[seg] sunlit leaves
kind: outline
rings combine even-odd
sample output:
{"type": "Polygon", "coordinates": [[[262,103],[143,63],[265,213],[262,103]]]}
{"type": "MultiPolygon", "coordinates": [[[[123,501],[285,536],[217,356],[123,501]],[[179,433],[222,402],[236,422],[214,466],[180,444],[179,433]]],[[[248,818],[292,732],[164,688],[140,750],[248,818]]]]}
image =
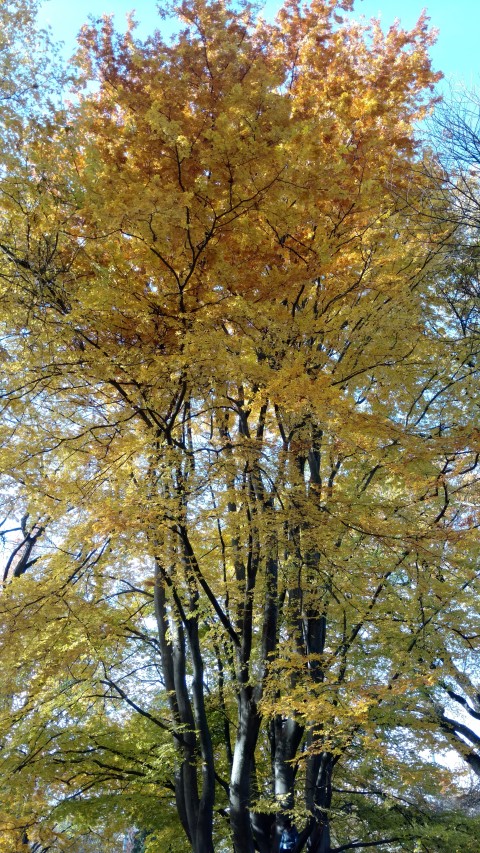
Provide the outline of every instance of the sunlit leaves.
{"type": "MultiPolygon", "coordinates": [[[[145,43],[115,35],[110,19],[84,28],[78,60],[84,88],[74,105],[51,115],[28,145],[28,168],[10,170],[2,220],[3,379],[2,454],[9,512],[15,494],[34,531],[43,528],[32,570],[5,586],[1,600],[5,683],[14,700],[2,707],[7,786],[12,786],[12,819],[21,819],[15,773],[37,785],[41,802],[30,807],[28,827],[60,825],[72,840],[95,826],[111,847],[119,830],[135,824],[146,831],[150,848],[172,842],[179,821],[196,853],[233,840],[236,853],[253,850],[248,807],[262,809],[272,832],[275,813],[288,809],[323,832],[330,812],[338,839],[364,824],[360,805],[354,819],[331,799],[332,774],[352,774],[359,792],[379,767],[394,796],[415,791],[429,752],[443,741],[425,712],[436,685],[452,671],[453,636],[471,602],[476,582],[475,507],[479,436],[473,425],[471,337],[454,338],[458,316],[441,274],[447,229],[428,213],[430,185],[421,170],[413,123],[424,115],[435,80],[427,53],[431,40],[424,17],[409,34],[396,25],[386,34],[340,17],[338,4],[316,0],[306,10],[288,2],[273,25],[255,19],[251,10],[200,1],[181,5],[184,28],[171,44],[156,33],[145,43]],[[413,769],[396,740],[399,725],[409,726],[428,753],[413,769]],[[248,748],[242,743],[243,725],[251,730],[248,748]],[[240,807],[235,791],[247,779],[240,807]]],[[[416,840],[402,817],[404,843],[416,840]]],[[[432,782],[432,797],[444,782],[442,772],[432,782]]]]}

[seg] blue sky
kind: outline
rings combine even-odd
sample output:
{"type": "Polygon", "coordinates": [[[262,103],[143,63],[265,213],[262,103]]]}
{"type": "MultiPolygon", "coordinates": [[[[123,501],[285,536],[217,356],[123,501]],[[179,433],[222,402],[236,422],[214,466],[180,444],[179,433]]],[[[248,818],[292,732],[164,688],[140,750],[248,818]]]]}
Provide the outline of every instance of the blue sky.
{"type": "MultiPolygon", "coordinates": [[[[367,17],[380,17],[384,26],[389,26],[397,16],[405,27],[412,27],[425,6],[434,26],[439,30],[438,43],[432,50],[435,69],[442,71],[454,84],[463,81],[469,89],[475,86],[480,87],[480,0],[409,0],[355,0],[355,14],[367,17]]],[[[140,34],[145,36],[158,22],[155,0],[77,0],[69,3],[64,0],[45,0],[40,20],[51,25],[55,38],[63,40],[68,54],[74,51],[76,34],[89,15],[100,16],[104,13],[114,13],[119,26],[123,26],[126,13],[134,8],[137,20],[141,23],[140,34]]],[[[280,4],[277,0],[267,0],[265,7],[266,16],[273,15],[280,4]]]]}

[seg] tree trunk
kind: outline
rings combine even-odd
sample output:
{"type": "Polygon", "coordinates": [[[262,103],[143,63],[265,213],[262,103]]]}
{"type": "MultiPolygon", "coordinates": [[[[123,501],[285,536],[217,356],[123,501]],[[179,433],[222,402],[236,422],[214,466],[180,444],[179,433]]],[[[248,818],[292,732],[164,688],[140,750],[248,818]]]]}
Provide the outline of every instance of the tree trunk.
{"type": "Polygon", "coordinates": [[[194,850],[199,812],[199,799],[196,766],[196,757],[197,747],[194,720],[186,680],[185,640],[182,626],[174,620],[169,619],[166,602],[165,587],[167,576],[160,563],[156,560],[155,589],[155,609],[162,664],[162,670],[170,708],[174,722],[182,733],[178,739],[181,764],[175,776],[175,794],[178,814],[185,833],[194,850]]]}
{"type": "Polygon", "coordinates": [[[311,756],[307,764],[305,797],[307,808],[311,811],[313,818],[313,826],[308,839],[306,847],[308,853],[330,853],[331,847],[330,837],[329,814],[332,797],[332,776],[335,759],[329,752],[322,753],[311,756]]]}
{"type": "Polygon", "coordinates": [[[303,735],[304,729],[295,720],[278,715],[273,722],[272,749],[275,800],[281,805],[281,811],[275,823],[274,845],[273,850],[278,850],[284,823],[284,813],[292,809],[294,805],[294,786],[297,769],[294,760],[303,735]]]}
{"type": "Polygon", "coordinates": [[[254,853],[255,846],[250,813],[251,787],[253,760],[253,756],[258,736],[260,724],[260,717],[249,688],[243,688],[239,700],[239,721],[236,741],[234,751],[230,785],[230,819],[235,853],[254,853]]]}

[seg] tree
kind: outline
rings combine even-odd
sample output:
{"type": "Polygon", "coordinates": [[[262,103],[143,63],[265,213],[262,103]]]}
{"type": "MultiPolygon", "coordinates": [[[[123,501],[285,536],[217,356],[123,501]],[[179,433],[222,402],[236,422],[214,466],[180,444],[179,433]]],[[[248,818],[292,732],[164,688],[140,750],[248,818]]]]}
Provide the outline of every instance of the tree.
{"type": "MultiPolygon", "coordinates": [[[[466,365],[475,369],[478,359],[480,290],[478,269],[479,201],[478,168],[480,161],[479,120],[479,101],[476,92],[454,92],[437,106],[428,126],[427,141],[433,151],[433,158],[427,166],[426,173],[431,184],[431,190],[442,202],[436,206],[436,215],[451,231],[443,267],[438,276],[438,285],[450,310],[456,318],[456,334],[463,344],[466,365]]],[[[478,776],[480,769],[478,747],[480,742],[473,721],[479,718],[478,695],[478,669],[475,662],[477,641],[476,616],[472,612],[473,622],[466,616],[454,642],[446,652],[444,664],[444,676],[431,697],[427,714],[434,717],[451,742],[478,776]]],[[[478,464],[478,455],[472,462],[471,477],[478,464]]]]}
{"type": "MultiPolygon", "coordinates": [[[[190,846],[195,853],[233,849],[237,853],[276,851],[286,816],[301,829],[297,848],[319,853],[368,845],[414,851],[431,832],[428,802],[415,788],[428,760],[417,761],[399,744],[401,729],[419,727],[414,745],[447,743],[422,717],[418,704],[443,677],[449,644],[477,586],[474,501],[479,440],[472,418],[475,369],[469,339],[457,335],[459,318],[440,283],[439,270],[450,231],[435,215],[418,162],[414,123],[425,114],[435,79],[427,53],[431,38],[424,17],[410,33],[395,25],[387,33],[341,18],[350,4],[316,0],[305,10],[288,1],[273,25],[254,19],[252,10],[201,0],[180,6],[184,28],[171,46],[157,32],[142,45],[131,30],[118,38],[109,19],[82,32],[77,105],[53,113],[26,139],[26,165],[2,175],[3,469],[42,544],[33,568],[4,587],[2,652],[9,692],[17,698],[1,719],[6,784],[16,827],[29,826],[61,851],[75,833],[100,825],[109,850],[124,819],[146,831],[149,850],[190,846]],[[361,836],[367,815],[372,837],[361,836]]],[[[442,788],[437,773],[429,797],[442,788]]],[[[454,843],[467,844],[461,827],[454,843]]]]}

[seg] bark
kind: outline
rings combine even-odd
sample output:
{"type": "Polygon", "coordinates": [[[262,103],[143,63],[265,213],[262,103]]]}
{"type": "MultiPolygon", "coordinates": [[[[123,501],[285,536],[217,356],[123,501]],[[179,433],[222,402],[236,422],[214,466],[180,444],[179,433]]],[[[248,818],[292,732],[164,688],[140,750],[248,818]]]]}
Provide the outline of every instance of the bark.
{"type": "MultiPolygon", "coordinates": [[[[309,731],[308,738],[310,748],[314,747],[317,751],[309,756],[307,761],[305,785],[305,804],[312,816],[312,825],[307,842],[306,848],[309,853],[330,853],[331,847],[330,837],[329,814],[332,797],[332,775],[335,762],[334,757],[326,751],[321,751],[322,737],[320,732],[309,731]]],[[[323,654],[326,638],[326,616],[310,610],[306,613],[305,638],[308,655],[314,655],[314,659],[309,662],[310,673],[313,681],[320,684],[323,680],[323,672],[319,656],[323,654]]]]}
{"type": "Polygon", "coordinates": [[[450,719],[445,714],[443,709],[436,707],[437,717],[440,729],[446,733],[455,749],[459,752],[475,774],[480,777],[480,736],[471,728],[464,723],[450,719]]]}
{"type": "Polygon", "coordinates": [[[260,477],[248,476],[247,483],[250,505],[247,515],[249,522],[248,554],[246,568],[240,557],[238,541],[232,542],[237,580],[244,591],[243,599],[238,609],[237,624],[241,638],[241,647],[237,650],[238,712],[238,726],[232,764],[230,784],[230,820],[235,853],[255,853],[254,828],[258,822],[250,813],[255,748],[257,743],[261,720],[258,708],[266,672],[268,650],[274,646],[276,617],[274,602],[277,566],[276,561],[266,560],[266,586],[262,632],[262,651],[263,669],[255,692],[249,682],[253,632],[253,609],[254,591],[259,565],[259,538],[256,520],[258,493],[262,491],[260,477]],[[269,577],[273,572],[274,580],[269,577]],[[253,482],[256,478],[256,489],[253,482]]]}
{"type": "Polygon", "coordinates": [[[34,525],[30,531],[27,528],[28,515],[25,515],[21,520],[20,528],[23,535],[23,540],[15,547],[6,563],[3,576],[3,583],[5,583],[13,578],[19,578],[37,561],[38,557],[30,559],[33,550],[38,540],[45,531],[45,527],[34,525]]]}
{"type": "Polygon", "coordinates": [[[258,737],[260,725],[260,717],[251,693],[251,689],[247,687],[242,690],[239,700],[239,718],[237,734],[233,757],[233,761],[230,784],[230,819],[235,853],[254,853],[255,846],[250,814],[252,779],[253,756],[258,737]]]}
{"type": "Polygon", "coordinates": [[[202,783],[194,847],[195,853],[213,853],[213,811],[215,799],[215,777],[213,748],[206,713],[204,697],[204,684],[203,679],[204,671],[198,633],[198,619],[191,617],[188,623],[188,636],[193,666],[193,675],[192,688],[194,715],[199,738],[202,761],[202,783]]]}
{"type": "Polygon", "coordinates": [[[331,841],[330,836],[329,813],[332,797],[332,776],[335,760],[329,752],[324,752],[310,756],[307,766],[305,799],[307,807],[313,815],[313,826],[307,842],[308,853],[331,853],[331,841]]]}
{"type": "Polygon", "coordinates": [[[261,853],[272,853],[272,839],[274,824],[274,818],[272,814],[258,813],[253,813],[251,816],[251,823],[256,849],[261,853]]]}
{"type": "Polygon", "coordinates": [[[160,647],[163,674],[173,720],[182,732],[180,751],[181,755],[181,763],[175,778],[175,794],[178,813],[182,826],[193,849],[196,837],[199,809],[199,799],[196,766],[197,747],[193,714],[189,698],[186,677],[185,644],[182,625],[169,619],[166,603],[165,587],[168,577],[157,560],[155,580],[155,610],[160,647]]]}
{"type": "Polygon", "coordinates": [[[283,826],[283,813],[292,809],[294,805],[294,787],[297,768],[294,762],[305,729],[294,720],[277,715],[273,723],[272,745],[274,786],[275,798],[277,802],[281,804],[282,810],[275,823],[274,842],[274,850],[278,849],[283,826]]]}

